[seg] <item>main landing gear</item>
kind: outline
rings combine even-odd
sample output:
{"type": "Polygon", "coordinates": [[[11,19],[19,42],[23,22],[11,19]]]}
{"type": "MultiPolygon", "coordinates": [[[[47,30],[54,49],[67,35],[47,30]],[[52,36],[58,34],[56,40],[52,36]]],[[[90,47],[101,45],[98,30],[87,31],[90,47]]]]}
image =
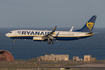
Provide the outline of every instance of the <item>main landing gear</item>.
{"type": "Polygon", "coordinates": [[[53,44],[54,42],[50,39],[49,38],[47,43],[49,44],[53,44]]]}
{"type": "Polygon", "coordinates": [[[53,44],[55,42],[50,41],[52,42],[46,42],[49,44],[53,44]]]}

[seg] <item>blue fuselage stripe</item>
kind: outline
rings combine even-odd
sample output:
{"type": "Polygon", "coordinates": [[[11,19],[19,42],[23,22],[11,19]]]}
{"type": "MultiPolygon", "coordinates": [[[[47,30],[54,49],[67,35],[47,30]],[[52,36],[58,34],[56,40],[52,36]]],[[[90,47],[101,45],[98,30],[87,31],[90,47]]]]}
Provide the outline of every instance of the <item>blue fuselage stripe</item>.
{"type": "MultiPolygon", "coordinates": [[[[53,37],[57,40],[73,40],[85,38],[90,37],[92,36],[84,36],[82,37],[53,37]]],[[[23,36],[25,37],[9,37],[12,39],[33,39],[33,36],[27,37],[23,36]]]]}

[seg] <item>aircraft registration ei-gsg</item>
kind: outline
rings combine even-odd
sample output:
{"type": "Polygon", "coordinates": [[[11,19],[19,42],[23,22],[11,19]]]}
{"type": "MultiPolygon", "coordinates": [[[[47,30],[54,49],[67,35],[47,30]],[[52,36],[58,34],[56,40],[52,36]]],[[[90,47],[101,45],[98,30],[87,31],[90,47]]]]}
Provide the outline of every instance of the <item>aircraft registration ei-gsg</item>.
{"type": "Polygon", "coordinates": [[[15,41],[15,39],[32,39],[34,41],[47,41],[48,44],[53,44],[54,42],[52,41],[56,40],[54,41],[59,40],[57,41],[61,40],[65,41],[76,40],[85,38],[93,36],[93,32],[92,31],[95,23],[96,17],[94,14],[91,18],[81,29],[77,30],[73,30],[73,26],[70,30],[71,31],[56,31],[57,26],[55,26],[55,27],[52,31],[46,30],[14,30],[9,32],[11,33],[7,33],[6,36],[12,39],[14,39],[14,43],[15,41]]]}

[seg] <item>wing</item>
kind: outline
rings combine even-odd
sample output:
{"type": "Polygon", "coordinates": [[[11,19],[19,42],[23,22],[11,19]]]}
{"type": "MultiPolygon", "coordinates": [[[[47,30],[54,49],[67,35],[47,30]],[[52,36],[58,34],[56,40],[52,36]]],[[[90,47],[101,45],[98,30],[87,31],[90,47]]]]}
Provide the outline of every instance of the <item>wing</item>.
{"type": "Polygon", "coordinates": [[[43,39],[47,39],[52,40],[54,39],[52,35],[55,34],[55,31],[57,27],[56,25],[53,30],[51,30],[53,31],[48,34],[44,36],[43,35],[43,39]]]}

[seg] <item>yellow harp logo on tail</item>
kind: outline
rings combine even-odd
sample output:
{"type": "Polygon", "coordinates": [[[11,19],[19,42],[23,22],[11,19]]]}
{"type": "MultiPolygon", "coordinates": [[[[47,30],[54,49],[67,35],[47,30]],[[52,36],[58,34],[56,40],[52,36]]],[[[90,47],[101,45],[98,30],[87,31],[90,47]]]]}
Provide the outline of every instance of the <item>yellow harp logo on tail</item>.
{"type": "Polygon", "coordinates": [[[91,30],[93,27],[94,23],[90,22],[87,22],[87,27],[91,30]]]}

